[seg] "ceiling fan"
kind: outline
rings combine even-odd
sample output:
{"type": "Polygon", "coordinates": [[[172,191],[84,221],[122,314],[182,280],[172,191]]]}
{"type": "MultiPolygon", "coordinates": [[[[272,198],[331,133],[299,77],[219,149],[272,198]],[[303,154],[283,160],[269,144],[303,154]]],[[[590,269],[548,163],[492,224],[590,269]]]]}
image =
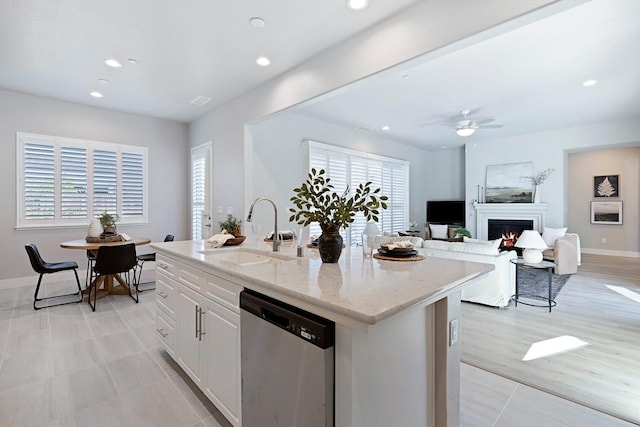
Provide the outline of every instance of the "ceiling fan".
{"type": "Polygon", "coordinates": [[[455,129],[458,136],[467,137],[472,135],[479,129],[491,129],[502,128],[504,125],[496,124],[487,124],[496,120],[493,118],[481,118],[471,119],[468,117],[471,112],[470,110],[460,110],[460,116],[456,116],[442,123],[444,125],[455,129]]]}

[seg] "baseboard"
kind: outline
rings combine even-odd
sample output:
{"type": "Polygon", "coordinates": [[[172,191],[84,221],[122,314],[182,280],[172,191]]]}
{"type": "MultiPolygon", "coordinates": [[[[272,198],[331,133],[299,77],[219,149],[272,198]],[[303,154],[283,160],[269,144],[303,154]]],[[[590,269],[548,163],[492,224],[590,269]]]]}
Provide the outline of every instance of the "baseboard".
{"type": "Polygon", "coordinates": [[[602,249],[586,248],[581,248],[581,253],[586,254],[602,255],[609,256],[613,256],[633,258],[640,258],[640,252],[629,251],[611,250],[602,249]]]}

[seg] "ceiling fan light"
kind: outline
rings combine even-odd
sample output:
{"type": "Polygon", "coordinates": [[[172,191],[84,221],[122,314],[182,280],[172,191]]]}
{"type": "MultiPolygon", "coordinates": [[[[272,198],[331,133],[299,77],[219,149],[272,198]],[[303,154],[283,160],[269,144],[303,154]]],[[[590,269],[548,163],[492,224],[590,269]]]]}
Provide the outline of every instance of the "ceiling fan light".
{"type": "Polygon", "coordinates": [[[462,137],[467,137],[472,135],[475,133],[476,129],[469,127],[464,127],[460,128],[457,128],[456,131],[457,134],[462,137]]]}

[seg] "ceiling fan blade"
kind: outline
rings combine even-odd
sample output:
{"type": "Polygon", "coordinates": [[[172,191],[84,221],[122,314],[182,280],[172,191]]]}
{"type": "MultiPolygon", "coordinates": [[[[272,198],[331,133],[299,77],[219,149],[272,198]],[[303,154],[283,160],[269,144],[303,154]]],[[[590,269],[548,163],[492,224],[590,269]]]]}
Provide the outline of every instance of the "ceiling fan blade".
{"type": "Polygon", "coordinates": [[[479,125],[478,127],[482,129],[494,129],[501,128],[505,125],[494,124],[496,125],[479,125]]]}
{"type": "Polygon", "coordinates": [[[485,119],[481,119],[473,120],[479,125],[486,124],[492,122],[496,120],[495,118],[483,118],[485,119]]]}

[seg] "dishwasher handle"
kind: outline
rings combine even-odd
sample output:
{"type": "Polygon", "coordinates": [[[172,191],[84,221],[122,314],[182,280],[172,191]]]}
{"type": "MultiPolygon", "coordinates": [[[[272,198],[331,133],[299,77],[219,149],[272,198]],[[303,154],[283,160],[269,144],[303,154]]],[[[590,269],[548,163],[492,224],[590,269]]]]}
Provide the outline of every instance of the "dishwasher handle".
{"type": "Polygon", "coordinates": [[[290,321],[287,317],[281,316],[272,311],[268,309],[263,307],[261,311],[262,318],[275,325],[283,329],[289,329],[290,325],[290,321]]]}

